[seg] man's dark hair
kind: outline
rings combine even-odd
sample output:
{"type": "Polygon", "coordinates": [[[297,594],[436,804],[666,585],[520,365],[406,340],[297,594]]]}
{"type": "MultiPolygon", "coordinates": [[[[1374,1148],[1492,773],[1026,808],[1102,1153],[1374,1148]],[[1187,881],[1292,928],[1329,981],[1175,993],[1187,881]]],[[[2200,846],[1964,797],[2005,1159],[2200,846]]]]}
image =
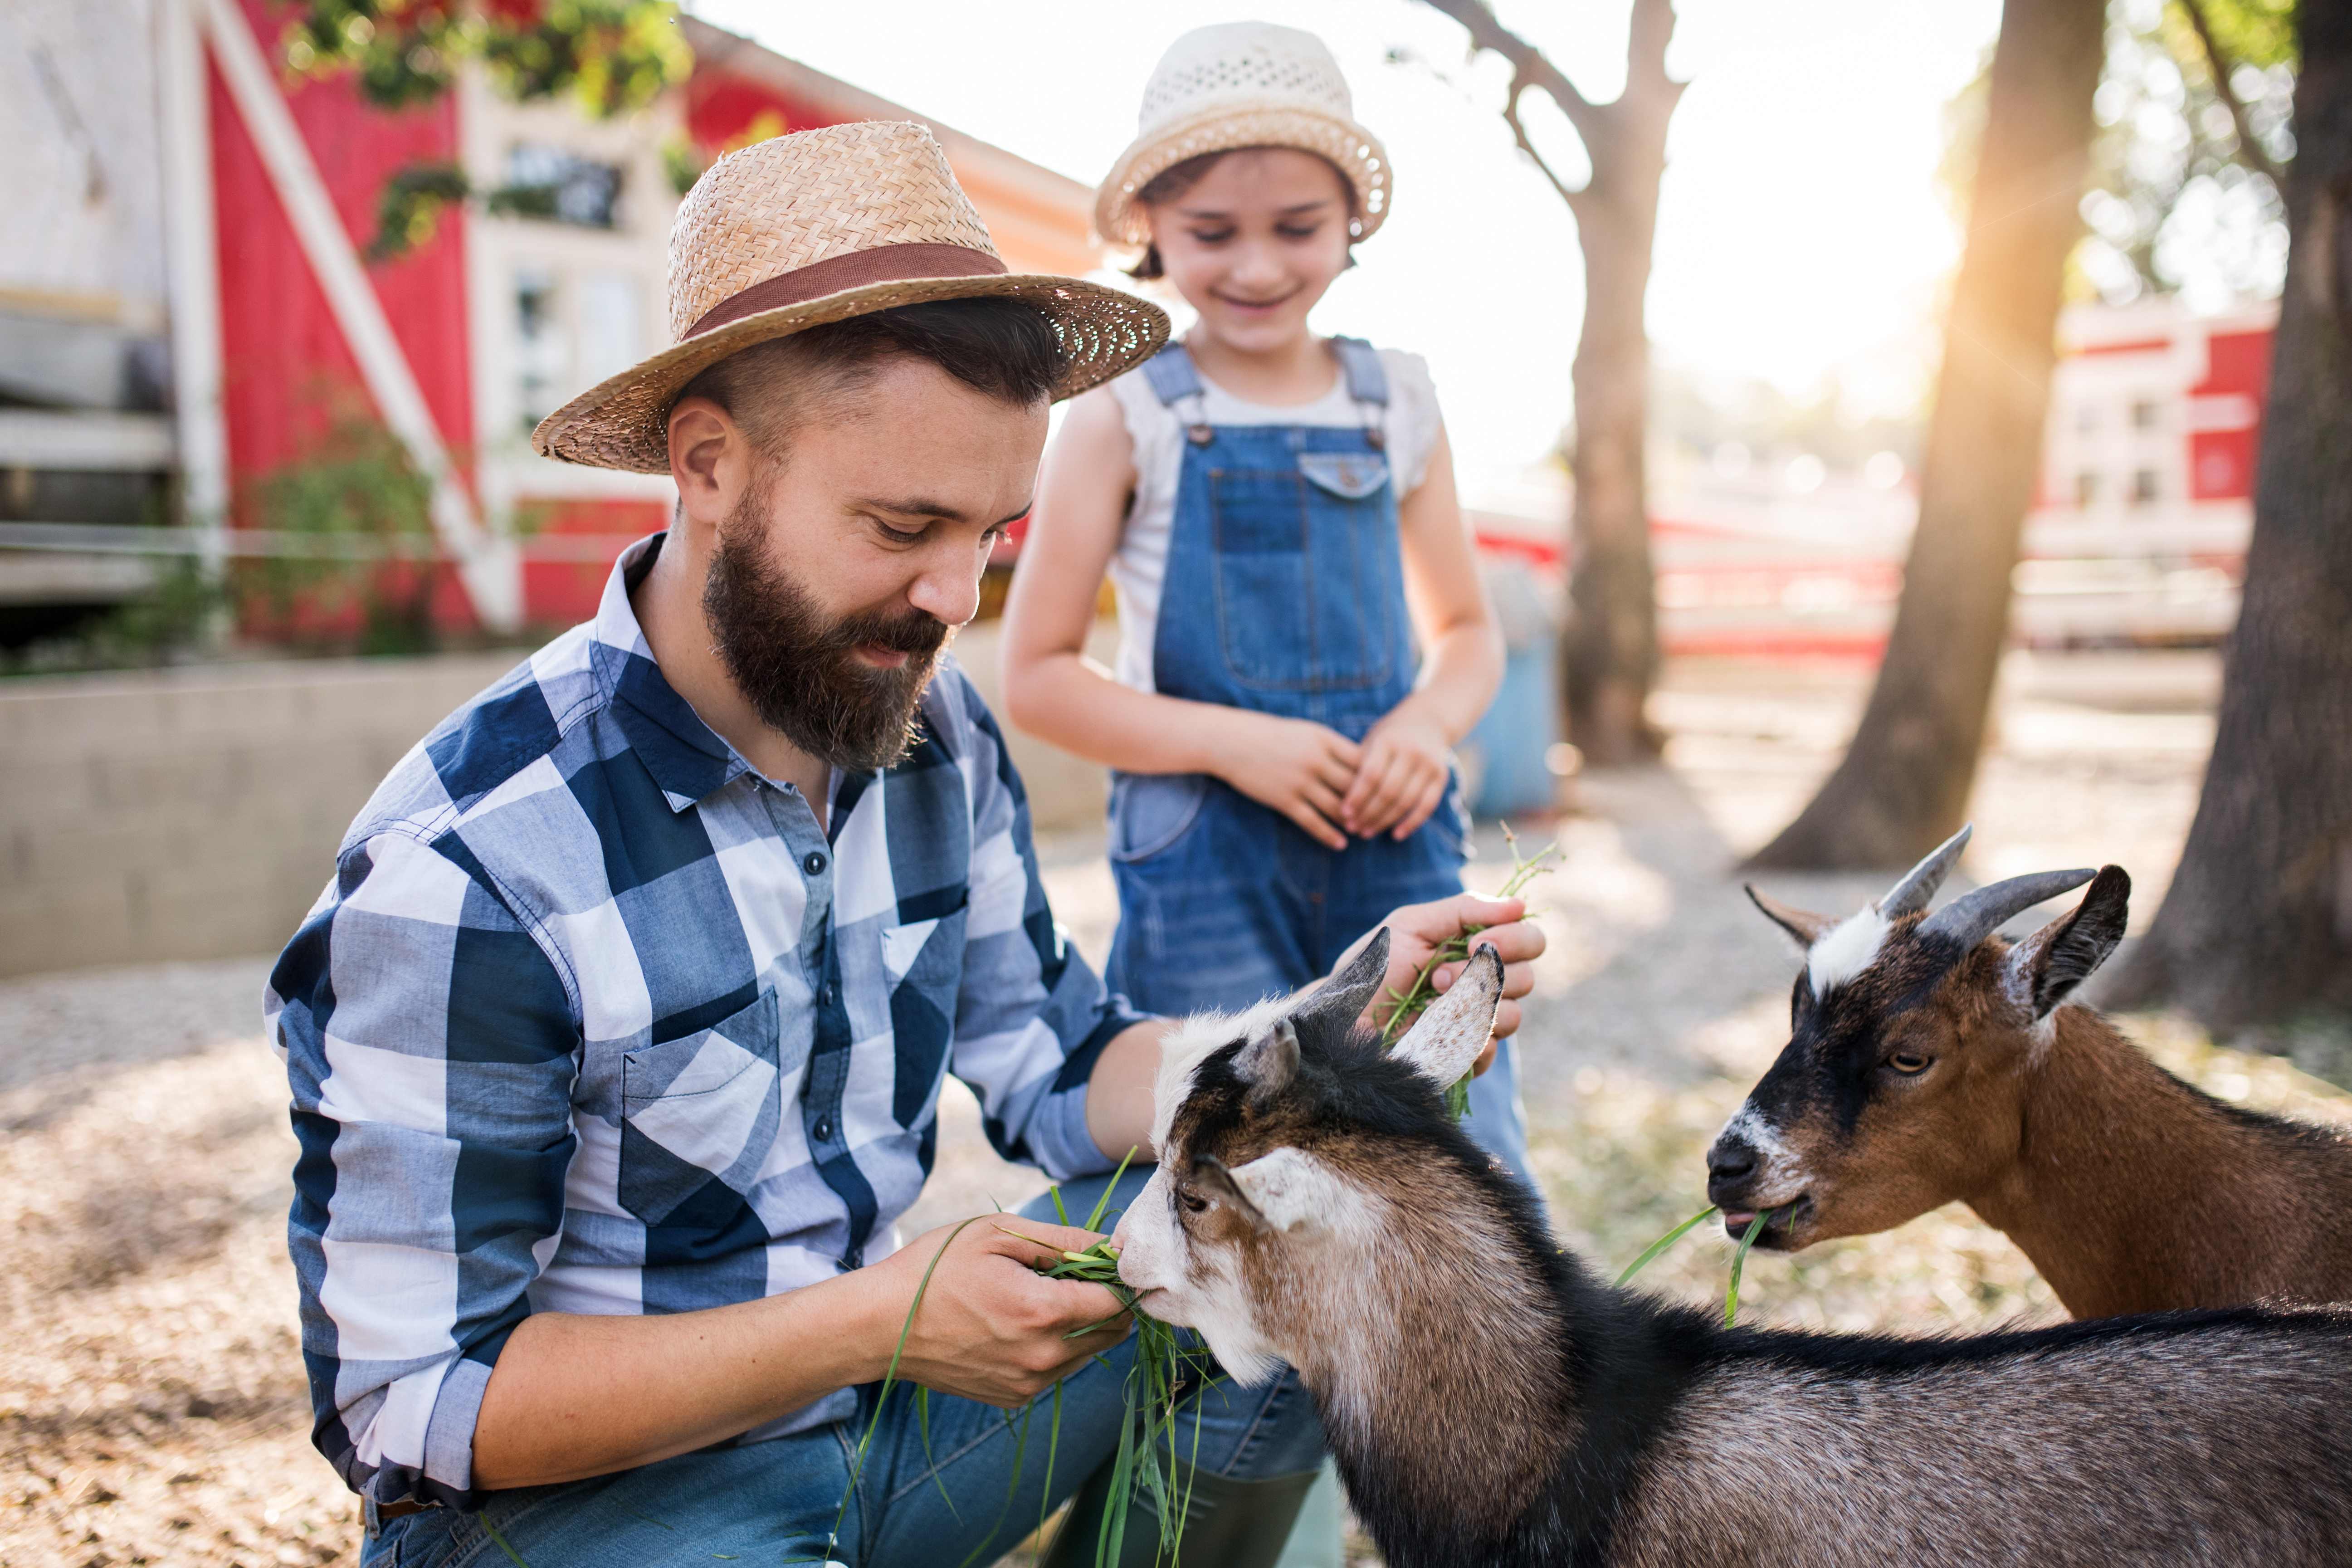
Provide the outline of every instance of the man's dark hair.
{"type": "Polygon", "coordinates": [[[1068,362],[1055,323],[1033,303],[1012,298],[981,297],[918,303],[849,318],[747,348],[701,371],[678,395],[708,397],[727,410],[770,458],[782,458],[793,430],[823,401],[855,395],[882,364],[895,358],[912,358],[930,363],[965,384],[1008,405],[1025,406],[1048,400],[1068,362]]]}

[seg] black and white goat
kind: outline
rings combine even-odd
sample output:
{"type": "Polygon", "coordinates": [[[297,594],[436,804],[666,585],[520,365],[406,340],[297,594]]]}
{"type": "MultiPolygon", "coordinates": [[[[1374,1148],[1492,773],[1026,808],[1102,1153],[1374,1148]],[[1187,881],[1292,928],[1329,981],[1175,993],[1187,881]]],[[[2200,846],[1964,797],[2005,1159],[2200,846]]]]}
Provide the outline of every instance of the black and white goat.
{"type": "Polygon", "coordinates": [[[1159,1082],[1158,1170],[1118,1225],[1122,1276],[1155,1316],[1196,1328],[1237,1381],[1260,1381],[1286,1361],[1315,1396],[1353,1504],[1393,1568],[1527,1564],[2179,1564],[2352,1563],[2352,1317],[2243,1310],[2148,1316],[1962,1339],[1918,1341],[1726,1330],[1708,1315],[1607,1287],[1554,1245],[1527,1193],[1457,1131],[1440,1096],[1483,1048],[1500,992],[1501,963],[1486,952],[1390,1052],[1355,1025],[1386,966],[1384,934],[1347,973],[1308,997],[1192,1021],[1171,1046],[1159,1082]]]}

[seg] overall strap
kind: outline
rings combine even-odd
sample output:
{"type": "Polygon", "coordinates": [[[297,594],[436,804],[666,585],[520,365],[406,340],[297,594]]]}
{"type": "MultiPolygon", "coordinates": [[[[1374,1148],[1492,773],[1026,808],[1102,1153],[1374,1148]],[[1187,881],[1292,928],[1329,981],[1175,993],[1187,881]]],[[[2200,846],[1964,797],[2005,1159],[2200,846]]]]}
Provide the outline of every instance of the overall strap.
{"type": "Polygon", "coordinates": [[[1174,408],[1184,398],[1201,396],[1203,386],[1192,359],[1180,341],[1171,340],[1139,368],[1155,394],[1165,405],[1174,408]]]}
{"type": "Polygon", "coordinates": [[[1188,438],[1195,445],[1206,445],[1214,436],[1207,420],[1204,401],[1204,387],[1192,358],[1179,341],[1171,340],[1139,368],[1155,395],[1185,426],[1188,438]]]}
{"type": "Polygon", "coordinates": [[[1342,367],[1351,398],[1360,404],[1385,407],[1389,401],[1388,380],[1376,349],[1366,340],[1336,335],[1330,342],[1342,367]]]}
{"type": "Polygon", "coordinates": [[[1339,359],[1350,396],[1363,416],[1366,440],[1375,450],[1385,447],[1385,413],[1389,400],[1388,378],[1375,348],[1366,340],[1336,335],[1329,341],[1339,359]]]}

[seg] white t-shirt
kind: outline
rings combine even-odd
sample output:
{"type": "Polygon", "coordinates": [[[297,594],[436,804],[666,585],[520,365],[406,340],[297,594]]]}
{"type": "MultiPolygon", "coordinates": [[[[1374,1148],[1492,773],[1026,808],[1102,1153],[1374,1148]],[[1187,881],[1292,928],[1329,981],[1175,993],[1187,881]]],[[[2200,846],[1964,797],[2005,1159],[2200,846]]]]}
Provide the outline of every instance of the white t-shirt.
{"type": "MultiPolygon", "coordinates": [[[[1119,545],[1108,568],[1118,598],[1120,637],[1114,674],[1121,683],[1144,691],[1155,690],[1152,652],[1186,437],[1178,412],[1163,405],[1139,369],[1111,382],[1108,388],[1119,405],[1132,445],[1137,483],[1119,545]]],[[[1427,365],[1420,355],[1382,348],[1378,353],[1389,383],[1384,446],[1392,464],[1392,486],[1400,502],[1423,483],[1442,417],[1427,365]]],[[[1202,375],[1202,416],[1210,425],[1360,427],[1364,417],[1335,361],[1333,387],[1314,403],[1281,408],[1239,400],[1202,375]]]]}

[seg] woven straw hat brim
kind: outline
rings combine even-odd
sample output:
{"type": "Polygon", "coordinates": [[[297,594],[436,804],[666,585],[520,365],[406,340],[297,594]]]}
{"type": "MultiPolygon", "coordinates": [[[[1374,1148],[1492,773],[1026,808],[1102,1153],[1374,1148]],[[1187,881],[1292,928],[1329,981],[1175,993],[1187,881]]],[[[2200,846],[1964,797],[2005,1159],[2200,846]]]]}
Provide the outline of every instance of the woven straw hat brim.
{"type": "Polygon", "coordinates": [[[904,305],[962,298],[1007,297],[1034,302],[1055,323],[1068,362],[1052,394],[1058,402],[1125,373],[1157,352],[1170,335],[1170,319],[1159,307],[1131,295],[1071,277],[1034,273],[915,279],[867,284],[744,317],[665,350],[587,391],[542,420],[533,432],[530,445],[542,456],[578,464],[656,474],[669,473],[666,420],[681,390],[701,371],[742,349],[821,325],[904,305]]]}
{"type": "Polygon", "coordinates": [[[1335,165],[1355,189],[1358,238],[1369,238],[1382,224],[1391,205],[1392,172],[1384,147],[1374,134],[1355,121],[1285,100],[1228,100],[1142,135],[1123,153],[1097,191],[1095,217],[1097,233],[1108,242],[1139,247],[1150,241],[1149,225],[1134,196],[1154,178],[1174,165],[1204,153],[1265,146],[1286,147],[1318,154],[1335,165]]]}

